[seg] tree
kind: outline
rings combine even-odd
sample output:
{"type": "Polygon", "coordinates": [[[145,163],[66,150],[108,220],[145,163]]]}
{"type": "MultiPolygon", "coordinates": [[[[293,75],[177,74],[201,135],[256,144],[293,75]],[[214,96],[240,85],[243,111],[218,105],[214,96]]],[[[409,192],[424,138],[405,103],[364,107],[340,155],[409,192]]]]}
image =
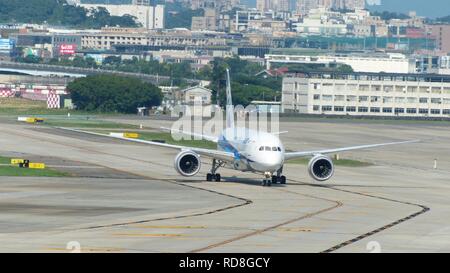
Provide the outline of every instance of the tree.
{"type": "Polygon", "coordinates": [[[435,22],[439,23],[443,23],[447,24],[450,23],[450,14],[449,16],[441,17],[436,19],[435,22]]]}
{"type": "Polygon", "coordinates": [[[379,12],[374,11],[376,12],[371,12],[371,15],[374,16],[378,16],[383,20],[387,21],[393,19],[407,19],[411,18],[407,15],[402,13],[391,12],[387,11],[379,12]]]}
{"type": "MultiPolygon", "coordinates": [[[[267,87],[255,85],[247,84],[242,84],[236,82],[232,84],[232,91],[233,103],[236,105],[241,105],[245,106],[249,105],[252,101],[256,100],[265,101],[273,101],[276,99],[278,92],[267,87]]],[[[226,98],[225,94],[222,92],[220,97],[221,105],[225,105],[226,98]]]]}
{"type": "Polygon", "coordinates": [[[69,84],[68,89],[71,95],[73,102],[79,110],[106,112],[136,113],[138,107],[151,107],[160,105],[162,98],[161,90],[154,85],[143,82],[139,79],[126,77],[121,77],[113,75],[99,75],[95,76],[89,76],[85,78],[79,78],[69,84]]]}
{"type": "Polygon", "coordinates": [[[0,0],[0,22],[39,23],[37,24],[45,23],[85,28],[100,28],[106,25],[119,25],[123,27],[137,27],[136,18],[129,15],[121,16],[111,16],[108,11],[103,8],[96,9],[89,12],[85,8],[67,4],[66,0],[35,0],[31,1],[27,0],[0,0]]]}
{"type": "Polygon", "coordinates": [[[175,28],[186,28],[190,29],[192,24],[192,17],[197,16],[204,16],[204,9],[192,10],[179,2],[171,3],[165,3],[166,7],[166,28],[170,29],[175,28]]]}
{"type": "Polygon", "coordinates": [[[282,78],[271,78],[265,79],[254,76],[265,68],[261,65],[244,60],[242,60],[238,57],[234,57],[232,58],[215,58],[212,65],[213,66],[211,74],[211,83],[210,87],[213,91],[213,96],[212,100],[215,101],[219,96],[219,101],[221,105],[225,105],[226,69],[230,69],[230,74],[232,82],[233,103],[245,106],[249,105],[252,100],[274,100],[276,96],[280,93],[282,78]]]}

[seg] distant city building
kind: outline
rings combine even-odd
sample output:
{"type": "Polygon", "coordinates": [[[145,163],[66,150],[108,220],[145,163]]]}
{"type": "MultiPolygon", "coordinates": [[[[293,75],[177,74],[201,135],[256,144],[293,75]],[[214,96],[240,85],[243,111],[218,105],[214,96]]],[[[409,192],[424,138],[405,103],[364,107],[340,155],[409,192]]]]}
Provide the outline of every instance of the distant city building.
{"type": "Polygon", "coordinates": [[[176,100],[182,107],[182,109],[178,109],[183,111],[183,115],[189,114],[192,116],[211,117],[212,111],[212,105],[211,101],[212,95],[212,90],[205,88],[201,86],[195,86],[180,91],[176,99],[176,100]]]}
{"type": "Polygon", "coordinates": [[[149,32],[144,29],[122,28],[104,28],[98,32],[84,32],[80,33],[81,37],[81,45],[83,49],[110,50],[114,47],[120,46],[137,47],[173,48],[196,47],[219,46],[226,46],[226,41],[224,38],[192,32],[188,30],[182,30],[159,32],[149,32]]]}
{"type": "Polygon", "coordinates": [[[152,3],[149,3],[152,1],[148,0],[132,0],[132,4],[135,5],[144,5],[148,6],[152,3]]]}
{"type": "Polygon", "coordinates": [[[414,55],[413,57],[416,63],[415,67],[417,73],[432,73],[446,75],[450,75],[450,56],[437,54],[430,54],[428,51],[427,53],[414,55]]]}
{"type": "Polygon", "coordinates": [[[267,11],[263,11],[252,9],[248,10],[238,10],[236,13],[236,17],[235,28],[237,32],[253,31],[270,32],[283,31],[287,29],[287,22],[284,17],[285,13],[275,12],[271,10],[267,11]]]}
{"type": "Polygon", "coordinates": [[[282,112],[287,113],[295,113],[321,115],[342,115],[420,117],[450,117],[450,76],[429,75],[425,74],[371,73],[351,73],[347,74],[319,72],[315,73],[299,72],[286,75],[283,80],[282,91],[282,112]]]}
{"type": "Polygon", "coordinates": [[[77,50],[81,49],[82,41],[81,35],[77,34],[52,33],[46,32],[40,32],[36,33],[32,32],[33,33],[19,33],[11,35],[11,39],[15,41],[15,44],[20,47],[26,49],[24,55],[34,55],[45,58],[48,57],[56,57],[64,55],[74,55],[77,50]]]}
{"type": "Polygon", "coordinates": [[[310,12],[307,16],[303,17],[301,21],[293,24],[296,31],[301,33],[305,33],[319,35],[345,35],[348,31],[347,24],[341,16],[339,12],[332,12],[322,7],[320,8],[310,10],[310,12]]]}
{"type": "Polygon", "coordinates": [[[87,9],[97,8],[101,7],[106,9],[111,15],[115,16],[119,16],[130,15],[136,17],[137,22],[141,24],[143,28],[150,29],[165,29],[165,5],[159,5],[153,6],[145,5],[146,1],[138,0],[140,1],[134,1],[132,5],[112,5],[90,4],[80,4],[78,5],[87,9]]]}
{"type": "Polygon", "coordinates": [[[218,12],[222,12],[231,10],[236,7],[240,4],[240,0],[190,0],[190,5],[191,9],[195,10],[199,9],[212,8],[216,9],[218,12]]]}
{"type": "Polygon", "coordinates": [[[262,12],[269,11],[282,12],[286,12],[290,10],[289,0],[257,0],[257,10],[258,10],[262,12]]]}
{"type": "Polygon", "coordinates": [[[4,39],[0,38],[0,59],[9,59],[10,56],[11,58],[13,54],[15,49],[15,41],[11,39],[4,39]]]}
{"type": "Polygon", "coordinates": [[[195,31],[208,30],[213,31],[217,30],[218,26],[218,20],[219,18],[216,10],[212,8],[208,8],[204,9],[204,16],[198,17],[193,17],[192,20],[191,30],[195,31]]]}
{"type": "Polygon", "coordinates": [[[437,49],[438,49],[449,54],[450,54],[450,25],[428,25],[427,28],[427,32],[431,34],[431,36],[435,38],[436,40],[436,45],[437,49]]]}
{"type": "Polygon", "coordinates": [[[313,9],[321,7],[326,9],[345,10],[360,10],[365,9],[365,0],[297,0],[297,12],[304,15],[309,13],[313,9]]]}

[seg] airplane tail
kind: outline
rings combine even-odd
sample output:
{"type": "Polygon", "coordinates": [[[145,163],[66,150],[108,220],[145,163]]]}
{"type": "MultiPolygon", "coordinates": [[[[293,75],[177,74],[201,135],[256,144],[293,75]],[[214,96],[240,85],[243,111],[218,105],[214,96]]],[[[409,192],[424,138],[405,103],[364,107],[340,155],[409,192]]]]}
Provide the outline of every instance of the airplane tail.
{"type": "Polygon", "coordinates": [[[234,128],[234,108],[232,100],[231,90],[231,86],[230,71],[231,70],[227,69],[227,80],[226,97],[227,101],[226,108],[226,127],[229,128],[234,128]]]}

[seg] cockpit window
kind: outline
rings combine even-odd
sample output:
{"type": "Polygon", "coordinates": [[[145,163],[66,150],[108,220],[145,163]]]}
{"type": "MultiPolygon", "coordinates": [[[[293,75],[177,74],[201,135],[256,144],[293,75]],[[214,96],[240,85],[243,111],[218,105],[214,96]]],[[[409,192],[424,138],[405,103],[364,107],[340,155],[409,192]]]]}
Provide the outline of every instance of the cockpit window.
{"type": "Polygon", "coordinates": [[[273,151],[277,152],[276,151],[280,152],[282,151],[280,147],[273,147],[265,146],[261,146],[260,148],[259,146],[259,151],[273,151]]]}

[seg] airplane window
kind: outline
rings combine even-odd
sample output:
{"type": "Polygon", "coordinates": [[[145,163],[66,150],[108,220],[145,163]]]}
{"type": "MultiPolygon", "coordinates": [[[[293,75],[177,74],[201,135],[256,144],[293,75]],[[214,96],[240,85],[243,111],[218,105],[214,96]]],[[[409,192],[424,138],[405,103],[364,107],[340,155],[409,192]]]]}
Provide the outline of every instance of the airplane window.
{"type": "Polygon", "coordinates": [[[277,147],[272,147],[272,151],[277,151],[277,147]]]}
{"type": "Polygon", "coordinates": [[[281,151],[281,148],[279,147],[277,147],[278,151],[282,152],[281,151]]]}
{"type": "Polygon", "coordinates": [[[262,145],[259,149],[259,151],[264,151],[264,147],[262,145]]]}
{"type": "Polygon", "coordinates": [[[271,148],[267,146],[265,147],[265,151],[271,151],[271,148]]]}

